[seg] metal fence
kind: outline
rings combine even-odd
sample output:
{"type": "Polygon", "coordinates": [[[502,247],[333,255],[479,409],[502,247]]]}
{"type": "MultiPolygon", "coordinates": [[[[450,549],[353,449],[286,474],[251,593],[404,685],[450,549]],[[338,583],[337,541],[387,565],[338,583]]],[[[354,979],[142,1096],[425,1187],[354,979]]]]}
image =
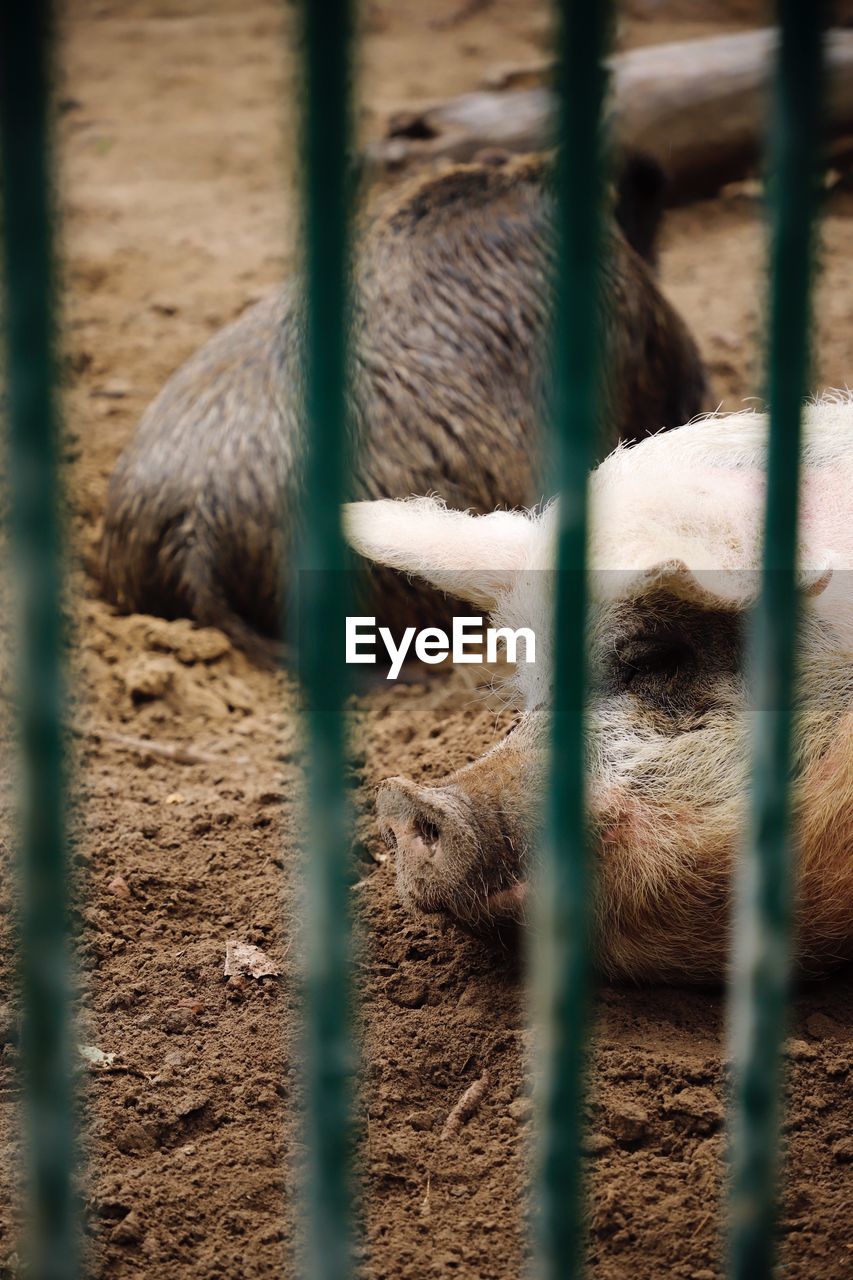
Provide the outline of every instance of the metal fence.
{"type": "MultiPolygon", "coordinates": [[[[62,618],[49,128],[49,7],[44,0],[8,0],[1,10],[0,49],[7,409],[8,534],[15,577],[16,714],[20,747],[19,842],[22,877],[21,968],[24,1005],[23,1066],[29,1182],[28,1272],[37,1280],[65,1280],[78,1274],[74,1204],[62,740],[62,618]]],[[[796,618],[795,561],[801,405],[807,387],[811,230],[818,189],[822,11],[816,0],[779,0],[780,45],[770,150],[771,296],[767,381],[771,415],[763,586],[753,625],[756,722],[751,830],[738,876],[731,1011],[733,1066],[728,1268],[731,1278],[760,1280],[773,1272],[778,1139],[792,906],[789,782],[796,618]]],[[[601,120],[606,84],[603,62],[611,14],[606,4],[559,3],[559,246],[554,319],[553,471],[561,497],[556,606],[557,681],[542,873],[549,885],[534,978],[545,1038],[536,1212],[538,1272],[549,1277],[580,1275],[585,1255],[581,1147],[588,991],[588,906],[593,869],[584,841],[584,671],[586,487],[600,360],[595,318],[604,173],[601,120]]],[[[352,1274],[348,1113],[354,1058],[348,1022],[349,948],[346,878],[348,856],[343,675],[333,649],[346,608],[346,572],[303,574],[302,621],[316,642],[303,660],[310,754],[309,947],[305,999],[307,1177],[305,1274],[315,1280],[340,1280],[352,1274]]],[[[348,251],[349,6],[347,0],[305,1],[305,214],[307,269],[306,405],[311,429],[306,479],[311,517],[302,563],[321,570],[344,570],[346,563],[338,516],[348,477],[346,404],[348,251]]]]}
{"type": "Polygon", "coordinates": [[[69,1059],[69,969],[67,951],[65,811],[62,752],[62,634],[57,420],[48,96],[49,16],[45,2],[5,4],[0,27],[0,106],[4,242],[7,411],[6,478],[9,538],[14,575],[14,669],[20,762],[17,784],[22,901],[20,931],[24,1021],[22,1041],[30,1196],[29,1253],[33,1276],[54,1280],[74,1275],[76,1234],[72,1196],[72,1101],[69,1059]]]}

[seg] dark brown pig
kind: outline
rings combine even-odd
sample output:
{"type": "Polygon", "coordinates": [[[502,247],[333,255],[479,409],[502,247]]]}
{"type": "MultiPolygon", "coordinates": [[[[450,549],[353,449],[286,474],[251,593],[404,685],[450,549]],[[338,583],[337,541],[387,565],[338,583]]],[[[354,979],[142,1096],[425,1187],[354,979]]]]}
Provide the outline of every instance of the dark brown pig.
{"type": "MultiPolygon", "coordinates": [[[[480,510],[528,504],[538,496],[533,463],[548,315],[554,205],[547,162],[526,158],[501,166],[467,165],[412,182],[368,222],[358,240],[355,280],[352,420],[357,461],[351,496],[365,499],[434,491],[453,508],[480,510]]],[[[108,490],[102,550],[102,576],[106,595],[122,609],[191,617],[219,627],[252,652],[266,654],[282,623],[282,585],[294,554],[303,443],[300,404],[300,305],[297,286],[289,285],[216,335],[172,377],[145,413],[115,469],[108,490]]],[[[675,426],[708,407],[705,373],[692,337],[655,282],[652,271],[612,221],[608,245],[605,322],[609,353],[600,441],[602,455],[618,442],[675,426]]],[[[645,169],[627,166],[616,206],[632,237],[653,257],[655,239],[632,191],[643,188],[660,198],[645,169]]]]}

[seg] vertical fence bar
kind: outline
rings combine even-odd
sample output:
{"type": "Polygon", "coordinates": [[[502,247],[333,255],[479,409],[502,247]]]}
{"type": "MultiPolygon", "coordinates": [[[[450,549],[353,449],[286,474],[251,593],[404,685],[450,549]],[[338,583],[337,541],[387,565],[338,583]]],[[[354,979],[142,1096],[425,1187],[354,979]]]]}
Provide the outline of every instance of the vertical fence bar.
{"type": "Polygon", "coordinates": [[[795,577],[802,403],[808,382],[812,224],[817,199],[820,143],[822,4],[814,0],[779,0],[780,44],[771,153],[772,242],[769,353],[770,430],[762,590],[754,621],[752,660],[756,701],[750,842],[738,874],[730,1019],[734,1071],[731,1136],[730,1274],[737,1280],[763,1280],[773,1275],[782,1053],[788,991],[793,891],[790,785],[793,697],[796,660],[797,597],[795,577]]]}
{"type": "Polygon", "coordinates": [[[348,813],[345,792],[345,670],[341,651],[348,579],[339,514],[349,480],[346,395],[348,268],[348,182],[350,6],[347,0],[303,0],[305,89],[303,126],[305,173],[304,222],[307,300],[305,406],[308,437],[305,528],[300,575],[302,648],[300,662],[307,707],[309,764],[305,1012],[307,1185],[306,1276],[313,1280],[343,1280],[350,1271],[349,1084],[353,1068],[349,1020],[350,935],[348,917],[348,813]]]}
{"type": "Polygon", "coordinates": [[[62,643],[57,418],[54,395],[53,260],[49,176],[48,101],[49,5],[38,0],[9,0],[0,20],[0,105],[5,265],[5,311],[7,350],[8,485],[10,549],[15,581],[15,631],[20,760],[18,820],[22,877],[21,966],[24,1007],[23,1058],[28,1154],[28,1273],[36,1280],[67,1280],[76,1273],[74,1208],[72,1194],[72,1100],[69,1060],[69,994],[67,949],[61,658],[62,643]]]}
{"type": "Polygon", "coordinates": [[[553,730],[544,830],[540,931],[534,975],[535,1004],[544,1038],[540,1117],[540,1207],[538,1233],[540,1274],[550,1280],[569,1280],[582,1272],[584,1255],[581,1143],[583,1128],[583,1077],[588,995],[590,876],[584,818],[585,768],[584,753],[587,477],[595,443],[600,370],[599,269],[604,171],[601,141],[601,116],[606,87],[604,60],[609,23],[609,4],[561,0],[558,73],[560,144],[557,211],[558,244],[553,341],[552,401],[553,479],[560,497],[555,608],[553,730]]]}

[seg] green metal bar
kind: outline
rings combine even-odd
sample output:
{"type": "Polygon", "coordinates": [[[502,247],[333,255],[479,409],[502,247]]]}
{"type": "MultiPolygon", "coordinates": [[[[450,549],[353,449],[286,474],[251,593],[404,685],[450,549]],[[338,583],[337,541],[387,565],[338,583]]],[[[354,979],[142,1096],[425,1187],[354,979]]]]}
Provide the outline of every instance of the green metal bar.
{"type": "Polygon", "coordinates": [[[300,660],[306,702],[309,757],[305,996],[307,1192],[306,1276],[313,1280],[341,1280],[350,1274],[350,1084],[353,1068],[349,1013],[350,943],[348,900],[349,821],[345,787],[345,672],[342,643],[349,577],[340,523],[340,506],[348,495],[349,463],[346,397],[348,292],[348,234],[350,183],[348,178],[350,6],[346,0],[304,0],[305,72],[304,120],[306,283],[307,290],[305,390],[308,442],[306,465],[306,514],[300,576],[302,645],[300,660]]]}
{"type": "Polygon", "coordinates": [[[552,425],[554,470],[552,476],[560,496],[555,612],[553,725],[548,795],[545,814],[539,937],[533,978],[535,1005],[545,1039],[540,1103],[539,1272],[550,1280],[568,1280],[582,1273],[585,1247],[581,1157],[584,1054],[588,1013],[591,875],[585,833],[585,761],[584,754],[587,478],[595,443],[601,358],[599,308],[604,170],[601,141],[601,117],[606,88],[605,54],[609,25],[609,4],[560,1],[558,94],[561,150],[557,168],[559,234],[554,324],[552,425]]]}
{"type": "Polygon", "coordinates": [[[754,621],[752,664],[756,702],[750,842],[737,877],[731,1019],[734,1072],[731,1129],[731,1194],[730,1273],[734,1280],[764,1280],[773,1274],[783,1037],[786,1027],[793,892],[790,783],[793,697],[796,661],[797,597],[795,576],[802,403],[808,386],[812,225],[818,194],[823,6],[815,0],[779,0],[778,11],[781,32],[771,154],[772,239],[769,362],[770,432],[762,590],[754,621]]]}
{"type": "Polygon", "coordinates": [[[53,256],[49,175],[48,76],[50,12],[45,0],[9,0],[0,17],[0,120],[4,217],[9,529],[15,580],[16,683],[20,739],[19,830],[22,883],[21,966],[24,1005],[23,1070],[27,1118],[29,1188],[27,1274],[39,1280],[66,1280],[76,1274],[75,1221],[72,1187],[73,1135],[69,1045],[69,1007],[62,731],[62,671],[61,572],[53,311],[53,256]]]}

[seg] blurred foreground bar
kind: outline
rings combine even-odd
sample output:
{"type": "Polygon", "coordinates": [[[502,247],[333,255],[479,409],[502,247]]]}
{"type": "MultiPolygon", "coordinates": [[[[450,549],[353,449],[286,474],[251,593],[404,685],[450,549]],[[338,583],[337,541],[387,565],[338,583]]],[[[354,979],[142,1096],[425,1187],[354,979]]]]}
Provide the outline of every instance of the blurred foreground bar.
{"type": "Polygon", "coordinates": [[[67,937],[64,780],[62,753],[62,653],[60,525],[53,310],[53,260],[48,125],[50,7],[42,0],[8,0],[0,15],[0,91],[5,284],[7,463],[10,556],[14,574],[14,684],[20,751],[16,783],[22,895],[21,962],[24,1014],[22,1066],[26,1104],[28,1203],[26,1274],[36,1280],[67,1280],[77,1273],[76,1230],[72,1192],[73,1125],[69,1057],[69,994],[67,937]]]}
{"type": "Polygon", "coordinates": [[[610,14],[607,3],[584,4],[561,0],[558,87],[559,110],[558,225],[559,230],[553,342],[552,469],[547,475],[547,490],[560,495],[555,613],[553,730],[540,891],[540,938],[534,948],[533,984],[538,1033],[543,1037],[537,1230],[539,1274],[549,1280],[570,1280],[583,1271],[585,1248],[581,1155],[589,970],[591,876],[585,829],[584,717],[586,694],[586,486],[595,437],[601,364],[599,310],[604,165],[600,124],[606,87],[605,56],[610,14]]]}
{"type": "Polygon", "coordinates": [[[301,930],[306,942],[305,1014],[307,1183],[305,1280],[342,1280],[350,1274],[350,1084],[353,1068],[349,1008],[351,961],[347,874],[350,838],[345,783],[345,669],[342,649],[349,577],[339,515],[350,479],[346,402],[349,190],[348,176],[350,11],[347,0],[304,0],[304,231],[306,255],[307,312],[305,406],[308,440],[304,530],[299,587],[303,644],[300,660],[306,703],[309,758],[308,789],[309,814],[305,866],[307,915],[301,930]]]}
{"type": "Polygon", "coordinates": [[[790,784],[793,694],[796,664],[797,594],[795,578],[802,405],[808,387],[813,215],[817,204],[821,127],[823,5],[815,0],[779,0],[781,36],[770,153],[770,198],[772,221],[769,369],[770,432],[762,589],[754,620],[751,661],[756,712],[750,840],[737,877],[730,1017],[734,1076],[731,1127],[731,1175],[730,1273],[734,1280],[768,1280],[774,1268],[780,1100],[783,1084],[781,1061],[789,983],[791,932],[795,894],[792,853],[790,784]]]}

